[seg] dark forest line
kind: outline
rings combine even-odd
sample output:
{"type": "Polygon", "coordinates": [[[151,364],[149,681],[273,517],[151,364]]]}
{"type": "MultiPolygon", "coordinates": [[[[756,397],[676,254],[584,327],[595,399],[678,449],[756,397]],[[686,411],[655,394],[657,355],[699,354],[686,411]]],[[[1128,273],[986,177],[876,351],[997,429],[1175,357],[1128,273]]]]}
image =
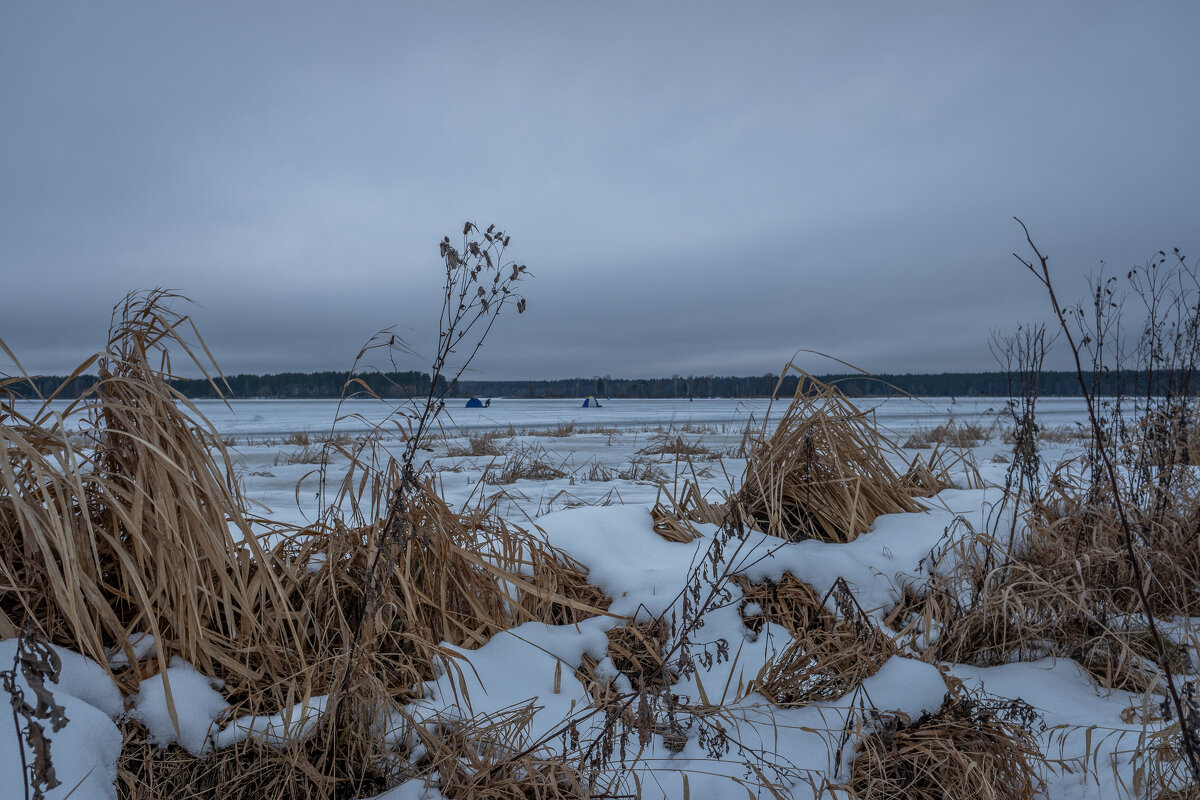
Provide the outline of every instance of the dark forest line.
{"type": "MultiPolygon", "coordinates": [[[[612,398],[735,398],[768,397],[778,388],[781,397],[794,394],[800,377],[789,374],[780,385],[778,375],[768,374],[760,376],[696,376],[649,379],[629,379],[601,377],[548,380],[460,380],[447,387],[442,377],[437,388],[450,398],[489,397],[537,398],[601,397],[612,398]]],[[[326,399],[348,396],[367,396],[371,392],[385,398],[424,397],[430,392],[430,374],[420,372],[364,373],[352,376],[342,372],[327,371],[307,373],[243,374],[227,376],[217,383],[229,398],[326,399]]],[[[921,396],[1006,397],[1010,394],[1009,376],[1001,371],[972,373],[843,375],[816,375],[819,381],[836,384],[848,397],[907,395],[921,396]]],[[[1098,382],[1099,394],[1146,394],[1145,375],[1127,371],[1103,375],[1098,382]]],[[[1043,396],[1082,396],[1079,384],[1074,372],[1049,371],[1041,373],[1039,391],[1043,396]]],[[[38,376],[8,387],[25,397],[48,396],[63,386],[64,376],[38,376]]],[[[205,379],[176,379],[173,384],[186,397],[198,399],[218,397],[217,389],[205,379]]],[[[97,382],[96,376],[85,375],[74,378],[58,394],[61,398],[77,397],[97,382]]]]}

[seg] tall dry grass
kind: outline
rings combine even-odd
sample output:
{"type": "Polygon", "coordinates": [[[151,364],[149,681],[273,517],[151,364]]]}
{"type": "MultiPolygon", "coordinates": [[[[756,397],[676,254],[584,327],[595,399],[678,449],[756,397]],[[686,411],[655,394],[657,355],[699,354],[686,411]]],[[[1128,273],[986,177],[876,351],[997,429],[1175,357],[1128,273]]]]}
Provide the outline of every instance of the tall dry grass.
{"type": "MultiPolygon", "coordinates": [[[[1005,534],[969,531],[946,553],[933,555],[935,561],[946,559],[954,568],[936,571],[925,586],[909,591],[889,619],[902,635],[913,640],[926,658],[986,666],[1051,656],[1076,659],[1102,686],[1146,693],[1159,688],[1162,675],[1156,662],[1159,643],[1168,650],[1174,670],[1186,668],[1187,656],[1183,647],[1168,641],[1156,642],[1148,629],[1127,554],[1122,527],[1101,486],[1088,483],[1085,470],[1061,471],[1047,483],[1040,498],[1022,517],[1024,531],[1014,546],[1005,534]]],[[[1166,617],[1188,617],[1200,611],[1200,550],[1195,546],[1200,496],[1193,482],[1182,479],[1174,485],[1176,500],[1150,515],[1130,504],[1145,539],[1141,554],[1152,613],[1166,617]]]]}
{"type": "MultiPolygon", "coordinates": [[[[412,535],[401,548],[383,540],[379,501],[399,477],[395,464],[366,482],[365,461],[355,462],[342,491],[356,491],[355,514],[374,507],[375,516],[350,525],[335,513],[307,530],[273,529],[285,541],[268,550],[253,532],[223,443],[197,409],[171,386],[171,355],[181,353],[206,374],[220,376],[190,320],[169,310],[175,295],[157,291],[127,297],[114,314],[107,347],[75,371],[97,368],[100,380],[60,415],[46,403],[27,415],[0,385],[0,436],[5,444],[0,473],[0,625],[9,633],[31,620],[51,640],[107,664],[110,652],[123,650],[130,667],[114,668],[119,685],[131,693],[146,675],[163,672],[174,655],[224,683],[228,718],[275,713],[319,695],[334,693],[314,735],[267,755],[251,741],[201,760],[175,754],[168,768],[138,725],[129,722],[120,771],[126,796],[141,796],[143,786],[179,787],[195,778],[211,797],[261,790],[273,796],[333,797],[385,783],[389,754],[372,726],[375,719],[394,712],[440,669],[458,668],[443,642],[476,648],[496,632],[530,620],[563,625],[604,611],[608,599],[587,583],[583,567],[542,541],[485,513],[454,514],[425,481],[410,504],[412,535]],[[364,626],[366,561],[382,551],[385,565],[364,626]],[[150,633],[157,646],[139,662],[130,640],[134,633],[150,633]],[[85,446],[76,445],[75,423],[83,424],[85,446]]],[[[340,445],[348,457],[361,458],[363,451],[340,445]]]]}
{"type": "Polygon", "coordinates": [[[128,635],[141,631],[155,636],[158,665],[164,671],[171,655],[179,655],[208,673],[235,681],[260,681],[263,674],[286,670],[283,652],[299,652],[300,633],[288,611],[286,577],[268,567],[273,560],[253,536],[223,443],[198,410],[170,385],[172,348],[207,374],[216,370],[188,318],[169,311],[172,294],[159,291],[127,297],[115,312],[106,349],[82,364],[76,374],[95,366],[100,381],[59,415],[47,403],[26,419],[6,400],[1,429],[6,455],[0,466],[0,537],[5,553],[0,572],[4,585],[0,606],[13,622],[33,621],[50,638],[106,664],[106,653],[116,646],[133,659],[128,635]],[[88,447],[76,448],[70,427],[82,423],[88,447]],[[278,648],[245,649],[248,641],[275,642],[278,648]]]}
{"type": "Polygon", "coordinates": [[[750,441],[740,497],[762,531],[792,541],[810,538],[847,543],[866,531],[880,514],[918,512],[923,507],[913,498],[924,490],[895,471],[886,455],[897,450],[879,430],[873,417],[855,407],[836,387],[820,383],[789,363],[783,372],[794,371],[801,376],[796,392],[772,431],[766,424],[750,441]]]}

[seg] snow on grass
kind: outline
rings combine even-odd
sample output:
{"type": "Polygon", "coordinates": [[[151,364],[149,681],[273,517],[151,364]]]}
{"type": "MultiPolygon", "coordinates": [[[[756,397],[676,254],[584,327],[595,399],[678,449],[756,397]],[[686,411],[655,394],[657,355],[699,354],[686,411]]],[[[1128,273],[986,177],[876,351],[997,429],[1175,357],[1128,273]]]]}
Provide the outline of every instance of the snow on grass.
{"type": "Polygon", "coordinates": [[[162,747],[177,742],[193,756],[203,756],[210,747],[209,732],[213,722],[227,706],[219,691],[220,683],[200,673],[191,665],[175,655],[171,660],[166,673],[159,673],[142,681],[136,694],[131,697],[132,708],[128,715],[143,724],[150,733],[150,742],[162,747]],[[168,702],[168,687],[178,725],[177,729],[168,702]]]}
{"type": "MultiPolygon", "coordinates": [[[[598,662],[594,673],[627,693],[634,688],[606,656],[608,631],[628,619],[645,620],[682,613],[682,596],[697,568],[777,582],[788,572],[823,596],[842,578],[861,607],[879,623],[908,586],[919,586],[932,569],[952,568],[953,542],[967,530],[1007,532],[1012,521],[997,489],[970,489],[966,467],[954,475],[957,486],[924,501],[927,512],[880,516],[869,532],[846,544],[785,541],[751,531],[714,553],[718,527],[699,524],[700,537],[689,543],[667,542],[654,532],[650,510],[659,488],[643,481],[593,478],[619,472],[637,457],[651,457],[669,474],[696,480],[702,492],[726,492],[745,463],[729,454],[742,432],[728,405],[708,407],[693,420],[669,419],[666,426],[719,426],[687,437],[723,457],[689,460],[670,454],[640,454],[660,431],[646,431],[646,407],[622,418],[622,404],[607,404],[586,421],[575,409],[544,421],[544,427],[577,423],[571,436],[535,436],[544,454],[565,476],[502,486],[486,481],[485,472],[497,457],[451,458],[439,451],[428,456],[440,472],[439,489],[453,507],[492,502],[513,522],[533,527],[588,568],[590,581],[612,598],[610,613],[568,627],[529,623],[501,633],[476,650],[453,649],[462,657],[458,667],[425,684],[425,695],[405,708],[407,717],[431,728],[533,704],[529,742],[554,733],[576,718],[583,737],[596,732],[601,719],[580,716],[592,701],[575,671],[586,656],[598,662]],[[611,425],[602,433],[589,432],[585,423],[611,425]],[[948,554],[940,563],[928,556],[935,552],[948,554]]],[[[753,690],[753,677],[788,644],[789,633],[768,621],[756,636],[742,621],[740,588],[729,583],[727,599],[706,610],[704,638],[729,642],[729,659],[713,659],[672,687],[693,704],[707,698],[734,741],[728,753],[718,757],[687,727],[681,748],[670,749],[655,735],[636,766],[645,797],[725,797],[762,795],[746,763],[776,764],[780,771],[763,777],[784,782],[795,797],[815,796],[824,782],[843,780],[856,740],[843,732],[863,721],[861,704],[914,717],[940,707],[948,686],[938,667],[895,655],[848,697],[792,708],[777,708],[753,690]]],[[[323,711],[325,698],[310,698],[279,715],[238,719],[217,730],[226,705],[214,682],[175,657],[166,671],[179,725],[171,721],[161,674],[144,679],[127,712],[115,683],[99,665],[61,649],[62,673],[53,690],[71,722],[52,736],[52,753],[62,786],[49,796],[87,799],[116,797],[113,783],[122,739],[116,723],[125,714],[147,726],[155,743],[178,742],[194,756],[253,736],[269,744],[304,735],[323,711]]],[[[1079,666],[1062,658],[984,668],[946,664],[946,674],[972,691],[1028,702],[1040,716],[1039,743],[1058,767],[1046,775],[1050,797],[1111,798],[1132,782],[1133,754],[1143,725],[1129,713],[1142,699],[1125,692],[1102,692],[1079,666]]],[[[311,464],[283,464],[281,443],[254,443],[254,426],[287,429],[287,419],[265,418],[265,404],[239,434],[235,468],[248,496],[280,519],[302,524],[317,517],[317,477],[311,464]]],[[[978,472],[990,484],[1002,483],[1006,465],[992,458],[1007,446],[991,441],[975,449],[978,472]]],[[[0,774],[13,778],[21,771],[15,729],[0,723],[0,774]]],[[[521,424],[517,413],[499,403],[463,426],[466,431],[521,424]]],[[[413,780],[381,796],[393,800],[436,800],[442,793],[413,780]]],[[[883,405],[878,413],[896,429],[946,417],[893,414],[883,405]]],[[[337,456],[328,464],[327,485],[336,486],[347,466],[337,456]]],[[[15,641],[0,642],[0,667],[12,663],[15,641]]],[[[519,445],[533,440],[525,434],[496,440],[519,445]]],[[[703,405],[683,403],[673,415],[703,405]]],[[[135,654],[154,645],[147,638],[135,654]]]]}

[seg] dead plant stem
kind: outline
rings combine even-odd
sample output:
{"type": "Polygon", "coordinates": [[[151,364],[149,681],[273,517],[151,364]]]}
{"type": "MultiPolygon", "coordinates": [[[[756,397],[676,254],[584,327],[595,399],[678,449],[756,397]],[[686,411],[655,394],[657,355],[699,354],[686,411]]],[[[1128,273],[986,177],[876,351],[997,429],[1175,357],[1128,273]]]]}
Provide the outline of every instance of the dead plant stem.
{"type": "Polygon", "coordinates": [[[1106,447],[1101,446],[1105,439],[1096,410],[1094,394],[1088,390],[1080,356],[1080,351],[1067,323],[1066,316],[1054,292],[1048,268],[1048,259],[1033,242],[1027,226],[1018,218],[1014,217],[1025,233],[1026,240],[1039,262],[1037,266],[1013,252],[1013,255],[1034,275],[1047,291],[1052,307],[1072,354],[1076,370],[1076,375],[1084,397],[1093,434],[1112,493],[1113,500],[1122,530],[1125,549],[1133,575],[1134,588],[1146,618],[1147,624],[1179,723],[1183,748],[1188,761],[1193,780],[1200,784],[1200,754],[1195,732],[1190,730],[1181,695],[1176,685],[1164,644],[1160,636],[1146,592],[1141,564],[1135,549],[1132,530],[1121,494],[1115,468],[1106,447]]]}

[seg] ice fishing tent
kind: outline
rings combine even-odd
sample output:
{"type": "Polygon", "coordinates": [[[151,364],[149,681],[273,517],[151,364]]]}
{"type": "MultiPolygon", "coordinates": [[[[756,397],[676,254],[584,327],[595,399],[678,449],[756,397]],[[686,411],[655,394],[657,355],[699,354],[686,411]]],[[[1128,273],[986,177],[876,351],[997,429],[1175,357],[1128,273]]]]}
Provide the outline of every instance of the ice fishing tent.
{"type": "Polygon", "coordinates": [[[600,407],[598,400],[593,396],[589,396],[582,402],[582,407],[600,407]]]}
{"type": "Polygon", "coordinates": [[[465,407],[468,408],[481,408],[485,405],[477,397],[473,397],[468,400],[465,407]]]}

